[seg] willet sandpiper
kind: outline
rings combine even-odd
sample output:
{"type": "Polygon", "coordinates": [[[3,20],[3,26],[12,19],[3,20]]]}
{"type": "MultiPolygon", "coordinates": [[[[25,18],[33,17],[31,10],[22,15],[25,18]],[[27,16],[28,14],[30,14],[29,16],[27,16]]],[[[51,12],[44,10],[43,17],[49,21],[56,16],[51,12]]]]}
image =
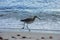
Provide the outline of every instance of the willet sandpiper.
{"type": "MultiPolygon", "coordinates": [[[[27,27],[26,25],[27,29],[29,29],[30,32],[30,29],[28,28],[28,24],[33,23],[33,22],[35,19],[36,18],[41,19],[39,17],[35,16],[32,18],[27,18],[19,21],[25,22],[24,23],[24,27],[26,22],[27,25],[27,27]]],[[[25,27],[21,28],[24,29],[24,28],[25,27]]]]}

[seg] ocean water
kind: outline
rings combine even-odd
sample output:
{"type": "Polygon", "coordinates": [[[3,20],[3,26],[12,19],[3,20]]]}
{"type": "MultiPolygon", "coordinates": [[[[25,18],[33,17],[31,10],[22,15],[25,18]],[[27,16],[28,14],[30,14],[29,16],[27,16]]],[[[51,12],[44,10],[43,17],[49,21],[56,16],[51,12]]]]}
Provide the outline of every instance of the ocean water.
{"type": "MultiPolygon", "coordinates": [[[[42,11],[38,13],[33,13],[26,11],[10,11],[12,10],[6,11],[7,10],[3,11],[0,11],[0,31],[10,31],[8,30],[13,31],[14,30],[15,31],[19,31],[17,30],[21,31],[22,29],[20,28],[24,27],[24,22],[19,21],[21,20],[29,17],[32,17],[36,15],[40,18],[40,20],[36,18],[34,22],[30,24],[28,24],[29,29],[33,30],[31,31],[36,30],[34,31],[38,30],[36,31],[42,31],[40,30],[45,31],[58,31],[59,33],[60,29],[60,12],[55,11],[51,11],[45,12],[42,11]]],[[[23,31],[25,31],[27,29],[26,26],[28,25],[25,25],[25,28],[23,31]]]]}

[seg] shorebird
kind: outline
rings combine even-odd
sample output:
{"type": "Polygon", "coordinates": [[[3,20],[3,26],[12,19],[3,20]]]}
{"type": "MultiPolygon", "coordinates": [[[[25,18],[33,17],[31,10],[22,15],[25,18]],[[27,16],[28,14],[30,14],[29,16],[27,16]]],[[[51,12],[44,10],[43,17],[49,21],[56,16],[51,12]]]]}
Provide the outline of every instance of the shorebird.
{"type": "MultiPolygon", "coordinates": [[[[35,18],[41,19],[39,17],[35,16],[32,18],[27,18],[19,21],[25,22],[24,23],[24,27],[25,25],[26,22],[27,26],[26,26],[29,31],[30,31],[29,27],[28,29],[28,24],[34,23],[32,22],[36,19],[35,18]]],[[[22,27],[23,30],[25,28],[23,27],[22,27]]]]}

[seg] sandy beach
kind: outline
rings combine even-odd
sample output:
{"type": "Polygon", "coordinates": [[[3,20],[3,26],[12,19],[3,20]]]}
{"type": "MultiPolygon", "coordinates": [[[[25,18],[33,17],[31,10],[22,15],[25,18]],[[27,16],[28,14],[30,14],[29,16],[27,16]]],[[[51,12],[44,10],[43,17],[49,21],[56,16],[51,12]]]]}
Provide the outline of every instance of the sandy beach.
{"type": "Polygon", "coordinates": [[[0,32],[0,37],[1,37],[5,40],[60,40],[60,34],[49,33],[45,33],[35,32],[2,32],[1,34],[0,32]]]}

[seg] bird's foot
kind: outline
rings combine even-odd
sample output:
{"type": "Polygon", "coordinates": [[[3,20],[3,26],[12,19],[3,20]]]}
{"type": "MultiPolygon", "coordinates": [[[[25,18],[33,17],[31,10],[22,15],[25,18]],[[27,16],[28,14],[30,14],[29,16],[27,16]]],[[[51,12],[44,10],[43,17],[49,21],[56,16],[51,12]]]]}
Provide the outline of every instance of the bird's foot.
{"type": "Polygon", "coordinates": [[[23,28],[25,27],[21,28],[21,29],[25,29],[23,28]]]}
{"type": "Polygon", "coordinates": [[[31,31],[29,28],[29,33],[31,31]]]}

